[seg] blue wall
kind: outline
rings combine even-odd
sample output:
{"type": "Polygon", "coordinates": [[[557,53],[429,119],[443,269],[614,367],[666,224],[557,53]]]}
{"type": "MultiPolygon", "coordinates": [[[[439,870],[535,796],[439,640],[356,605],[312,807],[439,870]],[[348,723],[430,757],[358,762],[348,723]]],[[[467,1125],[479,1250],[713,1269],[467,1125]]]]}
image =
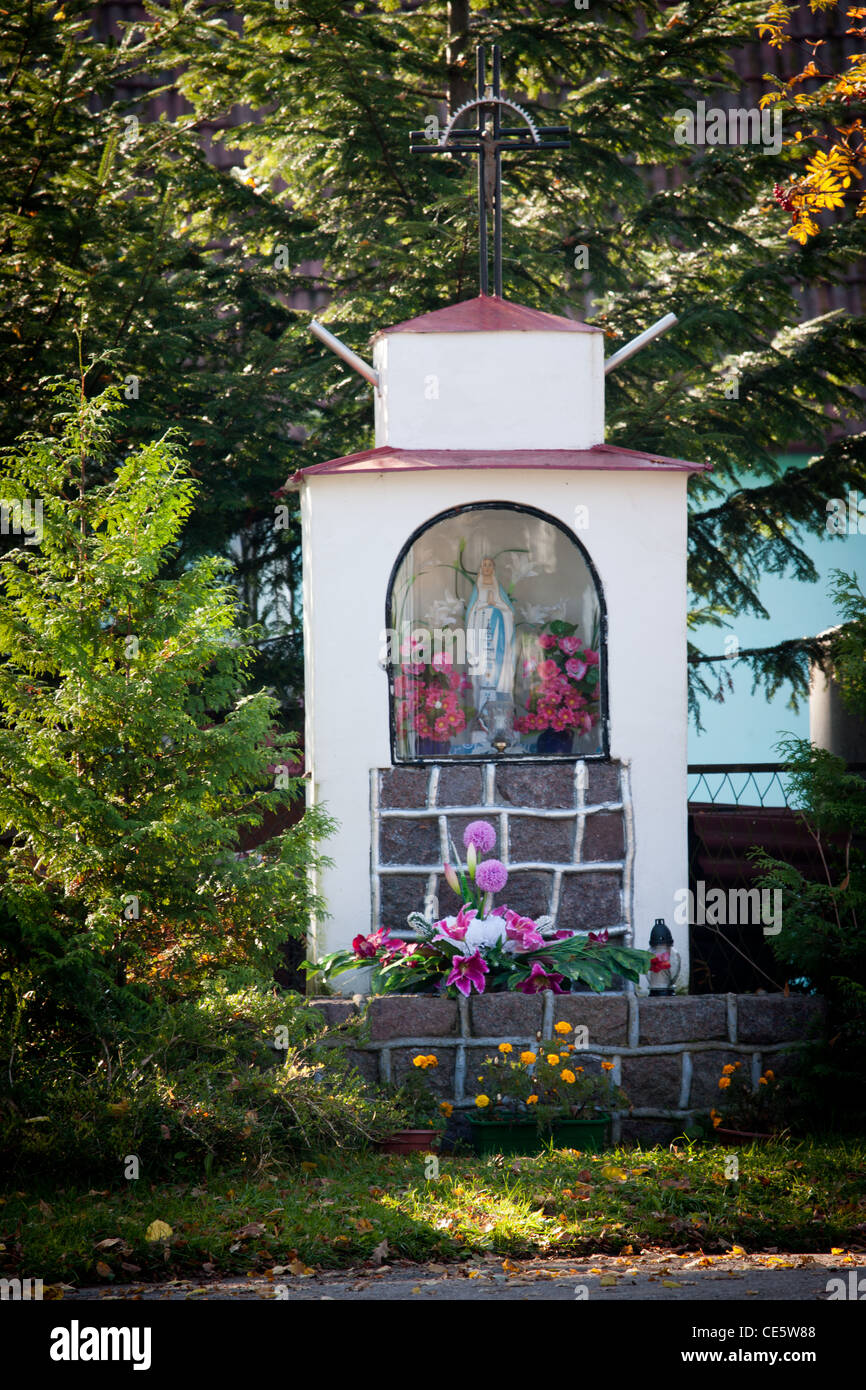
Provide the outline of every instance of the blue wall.
{"type": "MultiPolygon", "coordinates": [[[[704,653],[722,653],[726,635],[733,634],[742,648],[772,644],[785,639],[816,634],[840,621],[828,594],[828,575],[836,568],[856,573],[866,589],[866,535],[819,536],[804,533],[799,541],[820,574],[817,583],[803,583],[786,576],[768,575],[760,583],[759,596],[771,618],[736,617],[729,629],[696,628],[690,637],[704,653]]],[[[689,763],[775,762],[780,758],[774,746],[782,732],[809,737],[808,701],[801,701],[798,713],[787,707],[791,688],[784,688],[769,702],[759,688],[751,694],[752,680],[748,667],[731,663],[726,666],[734,682],[734,693],[725,692],[724,704],[702,699],[700,713],[705,732],[698,733],[691,720],[689,732],[689,763]]],[[[801,467],[809,456],[784,456],[780,462],[801,467]]]]}

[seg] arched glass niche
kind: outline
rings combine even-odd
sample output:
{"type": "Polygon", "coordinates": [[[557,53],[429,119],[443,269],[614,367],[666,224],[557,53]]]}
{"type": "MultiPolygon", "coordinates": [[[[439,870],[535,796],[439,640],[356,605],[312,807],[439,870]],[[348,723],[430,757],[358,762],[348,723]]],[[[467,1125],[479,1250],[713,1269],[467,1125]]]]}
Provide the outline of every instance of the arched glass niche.
{"type": "Polygon", "coordinates": [[[560,523],[536,510],[497,502],[447,511],[414,535],[403,549],[392,574],[387,607],[392,746],[395,761],[607,756],[605,617],[600,585],[581,545],[560,523]]]}

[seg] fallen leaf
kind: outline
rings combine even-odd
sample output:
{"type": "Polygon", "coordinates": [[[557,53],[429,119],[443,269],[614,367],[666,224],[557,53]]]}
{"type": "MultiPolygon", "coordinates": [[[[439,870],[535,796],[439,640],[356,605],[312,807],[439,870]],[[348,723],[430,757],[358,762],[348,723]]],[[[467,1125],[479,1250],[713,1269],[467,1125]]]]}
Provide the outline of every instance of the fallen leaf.
{"type": "Polygon", "coordinates": [[[676,1281],[667,1279],[663,1279],[661,1282],[663,1287],[672,1288],[679,1288],[683,1286],[681,1283],[676,1281]]]}
{"type": "Polygon", "coordinates": [[[254,1222],[248,1224],[235,1233],[240,1238],[256,1237],[262,1235],[265,1231],[265,1226],[259,1222],[254,1222]]]}
{"type": "Polygon", "coordinates": [[[146,1232],[146,1241],[153,1242],[170,1238],[173,1234],[173,1228],[167,1223],[160,1220],[154,1220],[149,1225],[146,1232]]]}
{"type": "Polygon", "coordinates": [[[381,1265],[385,1259],[388,1253],[388,1243],[387,1238],[374,1248],[370,1258],[371,1262],[375,1265],[381,1265]]]}
{"type": "Polygon", "coordinates": [[[617,1278],[612,1274],[607,1273],[602,1276],[599,1282],[601,1287],[615,1287],[617,1284],[617,1278]]]}
{"type": "Polygon", "coordinates": [[[410,1289],[410,1294],[415,1295],[420,1294],[422,1291],[420,1285],[416,1285],[410,1289]]]}
{"type": "Polygon", "coordinates": [[[730,1254],[736,1256],[745,1256],[747,1253],[744,1248],[738,1245],[734,1245],[731,1249],[730,1254]]]}
{"type": "Polygon", "coordinates": [[[606,1180],[623,1182],[628,1180],[628,1173],[622,1168],[611,1165],[604,1165],[601,1170],[601,1174],[606,1180]]]}
{"type": "Polygon", "coordinates": [[[132,1274],[136,1274],[140,1272],[141,1267],[137,1265],[121,1261],[121,1268],[126,1272],[132,1274]]]}
{"type": "Polygon", "coordinates": [[[122,1238],[118,1237],[107,1238],[100,1241],[95,1244],[95,1249],[107,1250],[123,1243],[122,1238]]]}
{"type": "Polygon", "coordinates": [[[362,1233],[368,1233],[374,1230],[374,1225],[366,1218],[357,1218],[353,1223],[358,1231],[362,1233]]]}
{"type": "Polygon", "coordinates": [[[51,1207],[44,1199],[40,1199],[38,1205],[41,1212],[47,1217],[53,1217],[53,1212],[51,1207]]]}
{"type": "Polygon", "coordinates": [[[104,1279],[113,1279],[113,1272],[109,1266],[103,1261],[97,1261],[95,1267],[97,1273],[104,1279]]]}
{"type": "Polygon", "coordinates": [[[502,1268],[505,1273],[519,1273],[521,1267],[508,1258],[507,1258],[502,1261],[502,1268]]]}

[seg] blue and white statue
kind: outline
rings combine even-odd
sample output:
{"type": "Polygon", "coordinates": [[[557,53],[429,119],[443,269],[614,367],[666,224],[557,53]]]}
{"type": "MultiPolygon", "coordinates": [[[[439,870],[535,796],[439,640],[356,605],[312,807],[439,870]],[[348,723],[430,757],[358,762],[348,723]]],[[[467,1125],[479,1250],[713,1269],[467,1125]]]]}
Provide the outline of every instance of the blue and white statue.
{"type": "Polygon", "coordinates": [[[477,713],[482,716],[486,704],[498,695],[512,697],[517,657],[517,645],[515,639],[515,617],[512,603],[496,575],[495,562],[490,556],[482,558],[479,572],[468,601],[466,616],[467,663],[473,691],[473,700],[477,713]]]}

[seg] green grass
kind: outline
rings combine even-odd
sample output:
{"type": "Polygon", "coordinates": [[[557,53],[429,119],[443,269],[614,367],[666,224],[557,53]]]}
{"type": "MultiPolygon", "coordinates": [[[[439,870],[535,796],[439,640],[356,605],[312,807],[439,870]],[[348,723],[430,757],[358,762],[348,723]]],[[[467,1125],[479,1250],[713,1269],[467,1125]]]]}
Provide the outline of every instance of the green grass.
{"type": "Polygon", "coordinates": [[[833,1247],[866,1249],[866,1144],[800,1141],[739,1151],[739,1180],[725,1179],[725,1149],[683,1141],[675,1153],[666,1148],[616,1150],[600,1156],[559,1149],[531,1158],[440,1158],[438,1177],[425,1178],[426,1156],[328,1155],[277,1175],[253,1178],[236,1173],[215,1174],[199,1184],[149,1184],[140,1178],[108,1192],[57,1188],[7,1193],[0,1206],[1,1272],[70,1283],[131,1282],[215,1273],[255,1275],[296,1258],[317,1270],[363,1263],[386,1238],[389,1258],[448,1260],[479,1253],[503,1255],[637,1253],[650,1246],[718,1254],[738,1244],[748,1251],[828,1251],[833,1247]],[[166,1221],[174,1233],[167,1240],[147,1241],[146,1230],[153,1220],[166,1221]]]}

